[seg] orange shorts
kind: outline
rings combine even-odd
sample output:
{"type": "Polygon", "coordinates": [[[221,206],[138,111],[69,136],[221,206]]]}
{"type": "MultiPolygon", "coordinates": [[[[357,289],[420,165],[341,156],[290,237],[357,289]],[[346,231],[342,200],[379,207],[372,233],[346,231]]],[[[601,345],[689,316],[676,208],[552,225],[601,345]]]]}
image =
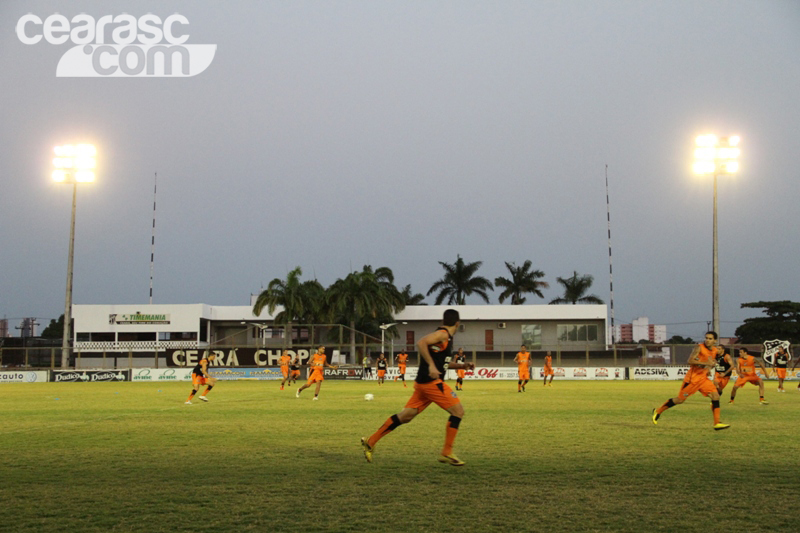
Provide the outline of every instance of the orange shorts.
{"type": "Polygon", "coordinates": [[[301,373],[300,370],[292,370],[291,372],[291,376],[294,378],[299,377],[301,373]]]}
{"type": "Polygon", "coordinates": [[[414,392],[405,406],[407,408],[413,408],[421,412],[432,403],[436,403],[440,407],[446,410],[460,402],[456,394],[452,391],[448,385],[441,380],[437,380],[426,384],[414,383],[414,392]]]}
{"type": "Polygon", "coordinates": [[[787,374],[787,369],[785,368],[776,368],[775,370],[776,374],[779,379],[785,379],[787,374]]]}
{"type": "Polygon", "coordinates": [[[457,372],[457,376],[462,379],[465,377],[465,373],[466,373],[465,369],[458,369],[457,372]]]}
{"type": "Polygon", "coordinates": [[[519,380],[530,380],[530,373],[528,369],[526,368],[519,368],[518,370],[519,380]]]}
{"type": "Polygon", "coordinates": [[[712,394],[717,392],[717,389],[714,383],[706,376],[701,376],[690,381],[684,381],[680,390],[679,395],[685,399],[687,398],[696,392],[700,392],[702,395],[707,397],[712,394]]]}
{"type": "Polygon", "coordinates": [[[311,374],[308,380],[308,383],[311,384],[317,382],[319,382],[324,381],[323,372],[320,370],[314,370],[311,374]]]}
{"type": "Polygon", "coordinates": [[[281,370],[281,372],[284,378],[287,378],[289,375],[289,368],[287,367],[283,367],[282,365],[281,370]]]}
{"type": "Polygon", "coordinates": [[[404,375],[406,372],[406,365],[404,364],[399,364],[398,367],[398,371],[400,375],[404,375]]]}
{"type": "Polygon", "coordinates": [[[755,385],[759,385],[760,379],[757,374],[748,374],[750,375],[739,376],[735,383],[735,387],[741,387],[747,383],[751,383],[755,385]]]}
{"type": "Polygon", "coordinates": [[[716,384],[719,389],[724,389],[727,385],[728,384],[730,379],[730,375],[724,377],[720,374],[716,374],[714,379],[714,383],[716,384]]]}
{"type": "Polygon", "coordinates": [[[386,370],[382,369],[379,369],[377,372],[377,377],[380,378],[384,378],[386,373],[386,370]]]}
{"type": "Polygon", "coordinates": [[[554,371],[552,367],[544,367],[543,372],[545,377],[546,376],[550,376],[554,375],[554,371]]]}
{"type": "Polygon", "coordinates": [[[193,372],[192,377],[192,382],[194,386],[200,386],[204,385],[208,383],[208,379],[206,378],[201,374],[194,374],[193,372]]]}

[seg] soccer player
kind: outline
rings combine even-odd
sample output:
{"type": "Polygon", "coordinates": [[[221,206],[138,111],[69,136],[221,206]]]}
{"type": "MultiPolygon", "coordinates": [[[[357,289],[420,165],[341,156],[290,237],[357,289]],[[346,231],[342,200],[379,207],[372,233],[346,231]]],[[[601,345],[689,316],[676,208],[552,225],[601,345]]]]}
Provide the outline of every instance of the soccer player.
{"type": "Polygon", "coordinates": [[[399,377],[403,382],[404,387],[408,387],[405,382],[405,378],[408,356],[405,352],[402,352],[397,355],[398,375],[394,379],[395,382],[399,377]]]}
{"type": "Polygon", "coordinates": [[[779,346],[777,355],[775,354],[773,365],[777,377],[779,382],[778,387],[778,392],[785,392],[783,384],[787,374],[787,369],[790,357],[783,346],[779,346]]]}
{"type": "MultiPolygon", "coordinates": [[[[462,466],[466,464],[455,456],[452,449],[461,421],[464,415],[464,410],[457,396],[442,379],[448,368],[459,369],[462,365],[451,363],[453,338],[460,323],[459,312],[453,309],[444,311],[442,327],[418,340],[417,346],[421,357],[417,376],[414,385],[414,392],[402,411],[389,417],[373,435],[360,439],[366,460],[371,463],[377,442],[402,424],[408,423],[433,402],[450,414],[446,426],[445,444],[437,461],[455,466],[462,466]]],[[[462,366],[468,369],[474,368],[473,363],[466,363],[462,366]]]]}
{"type": "Polygon", "coordinates": [[[193,388],[185,404],[188,405],[192,405],[191,400],[197,392],[204,384],[208,387],[199,398],[201,401],[208,402],[206,396],[216,383],[217,379],[209,376],[208,371],[208,365],[216,358],[215,354],[206,352],[206,354],[192,370],[192,378],[193,388]]]}
{"type": "Polygon", "coordinates": [[[284,350],[280,358],[280,368],[283,378],[280,386],[280,390],[284,390],[284,386],[287,381],[290,380],[290,370],[289,366],[292,358],[288,354],[288,350],[284,350]]]}
{"type": "Polygon", "coordinates": [[[673,406],[681,404],[690,396],[698,391],[705,396],[711,398],[711,402],[714,425],[714,430],[724,430],[731,426],[720,422],[720,395],[715,385],[709,378],[709,372],[716,364],[716,346],[718,335],[715,331],[708,331],[705,335],[704,342],[696,346],[690,355],[688,361],[690,367],[684,379],[678,396],[669,399],[660,408],[652,410],[652,418],[653,424],[657,424],[662,413],[673,406]]]}
{"type": "Polygon", "coordinates": [[[551,388],[554,375],[554,371],[552,365],[552,358],[551,353],[552,352],[548,351],[544,359],[544,363],[543,370],[544,378],[543,385],[549,385],[551,388]],[[549,384],[547,383],[547,379],[548,375],[550,378],[549,384]]]}
{"type": "Polygon", "coordinates": [[[380,353],[379,357],[376,363],[378,384],[379,386],[383,384],[385,380],[386,371],[387,371],[388,362],[383,353],[380,353]]]}
{"type": "Polygon", "coordinates": [[[367,377],[372,378],[372,361],[370,356],[367,352],[364,356],[362,361],[364,373],[365,380],[367,377]]]}
{"type": "Polygon", "coordinates": [[[518,364],[518,393],[525,392],[525,386],[530,379],[530,370],[531,358],[530,353],[526,350],[526,345],[522,345],[520,352],[517,353],[513,361],[518,364]]]}
{"type": "Polygon", "coordinates": [[[300,364],[299,355],[296,354],[292,360],[290,366],[290,372],[291,370],[289,383],[290,387],[293,383],[296,383],[297,379],[301,373],[300,368],[300,364]]]}
{"type": "Polygon", "coordinates": [[[339,366],[328,364],[324,346],[319,346],[317,352],[311,358],[309,365],[311,368],[311,374],[307,382],[297,390],[296,397],[299,398],[301,391],[316,383],[316,387],[313,400],[317,402],[322,382],[324,379],[323,372],[325,367],[335,369],[339,366]]]}
{"type": "MultiPolygon", "coordinates": [[[[456,370],[457,375],[456,388],[455,390],[459,391],[463,390],[463,380],[465,376],[466,370],[465,368],[460,368],[456,370]]],[[[463,348],[459,348],[459,349],[454,359],[455,364],[464,365],[466,362],[466,356],[464,353],[463,348]]]]}
{"type": "Polygon", "coordinates": [[[715,369],[714,382],[720,395],[728,384],[733,371],[733,361],[730,355],[729,349],[717,345],[717,354],[715,362],[715,369]]]}
{"type": "Polygon", "coordinates": [[[767,371],[762,361],[750,354],[747,348],[743,347],[739,349],[739,357],[737,361],[737,369],[738,377],[732,390],[729,403],[733,404],[736,396],[737,390],[747,383],[751,383],[759,387],[760,404],[765,405],[769,405],[764,399],[764,385],[762,379],[757,375],[755,367],[757,362],[766,377],[767,371]]]}

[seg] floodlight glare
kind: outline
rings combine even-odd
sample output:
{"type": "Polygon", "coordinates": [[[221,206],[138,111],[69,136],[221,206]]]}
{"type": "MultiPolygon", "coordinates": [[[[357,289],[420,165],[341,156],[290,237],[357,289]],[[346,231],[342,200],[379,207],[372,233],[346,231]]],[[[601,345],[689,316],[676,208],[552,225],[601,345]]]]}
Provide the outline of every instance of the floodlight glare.
{"type": "Polygon", "coordinates": [[[81,183],[93,182],[95,177],[93,171],[80,170],[75,173],[75,181],[81,183]]]}
{"type": "Polygon", "coordinates": [[[732,174],[733,173],[737,172],[739,168],[739,163],[735,161],[729,161],[724,164],[724,165],[726,173],[732,174]]]}
{"type": "Polygon", "coordinates": [[[58,169],[60,170],[55,170],[52,175],[52,179],[56,182],[62,182],[66,181],[66,172],[63,172],[65,171],[58,169]]]}
{"type": "Polygon", "coordinates": [[[696,141],[696,145],[700,147],[712,147],[718,145],[718,140],[716,136],[712,134],[708,134],[706,135],[702,135],[697,137],[696,141]]]}
{"type": "Polygon", "coordinates": [[[739,135],[735,135],[728,138],[728,145],[734,147],[738,145],[741,139],[739,135]]]}

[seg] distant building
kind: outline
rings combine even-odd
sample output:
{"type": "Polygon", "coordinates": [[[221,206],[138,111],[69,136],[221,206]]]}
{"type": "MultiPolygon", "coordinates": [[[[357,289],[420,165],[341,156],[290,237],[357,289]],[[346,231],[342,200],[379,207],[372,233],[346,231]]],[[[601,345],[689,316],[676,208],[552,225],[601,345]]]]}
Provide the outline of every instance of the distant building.
{"type": "Polygon", "coordinates": [[[3,318],[5,319],[0,319],[0,338],[4,338],[10,336],[8,330],[8,319],[3,318]]]}
{"type": "Polygon", "coordinates": [[[641,340],[646,340],[651,343],[657,344],[666,342],[667,337],[665,325],[658,325],[650,324],[648,317],[640,317],[633,320],[631,324],[623,324],[615,327],[615,339],[617,343],[637,343],[641,340]]]}

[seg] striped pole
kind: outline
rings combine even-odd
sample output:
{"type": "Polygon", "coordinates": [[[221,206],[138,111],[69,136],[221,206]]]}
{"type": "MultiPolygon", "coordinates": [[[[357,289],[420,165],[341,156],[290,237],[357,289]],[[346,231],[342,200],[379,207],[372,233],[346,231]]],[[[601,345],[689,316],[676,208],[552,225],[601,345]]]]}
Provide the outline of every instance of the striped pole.
{"type": "Polygon", "coordinates": [[[608,166],[606,163],[605,168],[605,182],[606,190],[607,212],[608,236],[609,266],[610,292],[610,305],[611,327],[611,335],[612,345],[615,344],[615,327],[614,308],[613,285],[613,272],[612,259],[611,236],[610,207],[608,181],[608,166]]]}

